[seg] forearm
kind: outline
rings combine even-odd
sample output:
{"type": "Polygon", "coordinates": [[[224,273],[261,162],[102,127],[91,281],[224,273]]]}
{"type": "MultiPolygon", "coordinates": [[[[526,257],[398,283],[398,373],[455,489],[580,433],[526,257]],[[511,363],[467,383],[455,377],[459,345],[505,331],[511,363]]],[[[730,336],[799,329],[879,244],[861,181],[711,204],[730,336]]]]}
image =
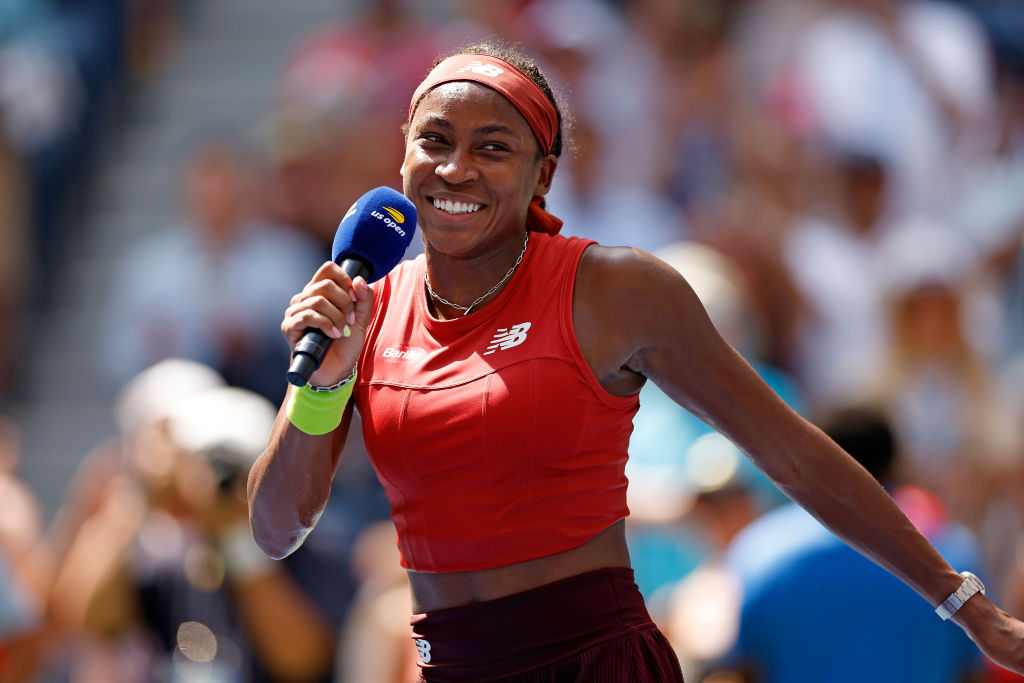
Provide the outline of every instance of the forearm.
{"type": "MultiPolygon", "coordinates": [[[[875,483],[869,474],[827,438],[821,435],[826,444],[822,451],[827,457],[813,458],[805,473],[806,481],[783,489],[851,546],[900,578],[933,605],[939,605],[962,584],[964,580],[914,527],[883,489],[875,483]],[[831,489],[837,492],[834,496],[820,494],[831,489]]],[[[963,628],[986,654],[1005,666],[1011,666],[1018,671],[1024,662],[1021,649],[1022,625],[980,593],[967,600],[951,619],[963,628]],[[1000,655],[1014,651],[1016,660],[1007,661],[1000,655]]]]}
{"type": "Polygon", "coordinates": [[[701,382],[692,402],[706,420],[727,436],[787,495],[853,548],[897,576],[933,605],[940,604],[963,580],[905,515],[871,474],[824,433],[785,404],[735,351],[718,344],[715,352],[705,356],[703,368],[714,380],[710,382],[701,382]]]}
{"type": "MultiPolygon", "coordinates": [[[[714,382],[702,385],[700,405],[713,407],[705,414],[719,417],[716,427],[734,441],[784,492],[855,549],[898,577],[933,605],[939,605],[962,584],[963,580],[914,526],[872,476],[823,433],[791,410],[742,364],[730,360],[721,366],[712,360],[714,382]]],[[[952,617],[991,659],[1013,671],[1024,672],[1024,624],[994,605],[984,595],[976,594],[952,617]]]]}
{"type": "Polygon", "coordinates": [[[897,576],[933,605],[940,603],[961,584],[962,578],[942,557],[899,508],[888,494],[864,468],[813,425],[799,421],[791,429],[798,433],[786,442],[788,446],[761,454],[751,454],[755,461],[790,498],[806,509],[824,525],[853,548],[897,576]]]}
{"type": "Polygon", "coordinates": [[[340,425],[333,432],[317,436],[304,433],[291,424],[283,406],[279,413],[267,447],[251,468],[247,488],[250,524],[257,544],[271,557],[278,558],[286,556],[298,548],[315,525],[329,498],[332,480],[351,419],[352,405],[348,405],[340,425]]]}

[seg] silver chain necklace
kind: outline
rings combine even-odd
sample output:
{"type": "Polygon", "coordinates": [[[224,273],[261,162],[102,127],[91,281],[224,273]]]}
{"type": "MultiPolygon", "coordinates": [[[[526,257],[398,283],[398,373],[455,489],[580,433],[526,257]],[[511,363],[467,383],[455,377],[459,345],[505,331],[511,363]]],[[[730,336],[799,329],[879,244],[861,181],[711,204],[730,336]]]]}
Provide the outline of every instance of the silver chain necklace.
{"type": "Polygon", "coordinates": [[[528,245],[529,237],[529,232],[527,230],[523,248],[515,262],[504,276],[484,294],[467,306],[463,306],[449,301],[436,293],[431,286],[429,276],[425,270],[424,277],[426,288],[428,292],[433,299],[450,307],[462,311],[463,316],[467,315],[475,306],[495,292],[500,287],[511,277],[517,268],[525,254],[528,245]]]}

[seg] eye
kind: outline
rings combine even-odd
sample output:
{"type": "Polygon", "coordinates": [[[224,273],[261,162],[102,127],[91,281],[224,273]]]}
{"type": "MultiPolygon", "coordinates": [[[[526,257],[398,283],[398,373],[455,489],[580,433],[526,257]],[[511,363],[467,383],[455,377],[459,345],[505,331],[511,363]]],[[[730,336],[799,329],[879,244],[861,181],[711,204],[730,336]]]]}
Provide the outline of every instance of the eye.
{"type": "Polygon", "coordinates": [[[498,152],[506,152],[510,149],[505,145],[501,143],[493,142],[489,142],[481,146],[481,149],[485,151],[498,152]]]}
{"type": "Polygon", "coordinates": [[[446,142],[445,138],[441,135],[437,133],[426,132],[420,134],[419,139],[427,143],[436,144],[445,144],[446,142]]]}

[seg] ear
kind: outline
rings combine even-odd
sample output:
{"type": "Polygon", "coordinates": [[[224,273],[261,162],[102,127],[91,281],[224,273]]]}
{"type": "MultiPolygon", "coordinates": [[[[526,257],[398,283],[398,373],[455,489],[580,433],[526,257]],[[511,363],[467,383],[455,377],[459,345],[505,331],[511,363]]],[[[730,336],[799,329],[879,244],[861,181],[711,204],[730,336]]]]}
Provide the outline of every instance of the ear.
{"type": "Polygon", "coordinates": [[[558,158],[549,154],[542,158],[537,182],[532,196],[536,198],[545,196],[550,190],[554,175],[558,165],[558,158]]]}

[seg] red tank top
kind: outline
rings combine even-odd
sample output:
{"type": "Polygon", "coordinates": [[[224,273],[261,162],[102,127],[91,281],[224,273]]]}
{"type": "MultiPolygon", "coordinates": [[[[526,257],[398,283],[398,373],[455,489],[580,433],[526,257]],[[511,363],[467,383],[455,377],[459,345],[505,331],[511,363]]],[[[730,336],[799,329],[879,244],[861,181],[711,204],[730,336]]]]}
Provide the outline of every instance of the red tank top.
{"type": "Polygon", "coordinates": [[[627,515],[625,466],[632,419],[639,405],[637,396],[615,397],[600,385],[580,351],[572,326],[573,287],[579,258],[592,241],[533,233],[522,263],[499,296],[487,306],[462,318],[442,321],[430,316],[425,297],[423,256],[400,265],[378,284],[367,341],[360,359],[356,398],[370,459],[391,503],[403,566],[420,571],[444,572],[487,569],[538,558],[574,548],[627,515]]]}

